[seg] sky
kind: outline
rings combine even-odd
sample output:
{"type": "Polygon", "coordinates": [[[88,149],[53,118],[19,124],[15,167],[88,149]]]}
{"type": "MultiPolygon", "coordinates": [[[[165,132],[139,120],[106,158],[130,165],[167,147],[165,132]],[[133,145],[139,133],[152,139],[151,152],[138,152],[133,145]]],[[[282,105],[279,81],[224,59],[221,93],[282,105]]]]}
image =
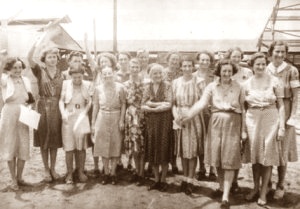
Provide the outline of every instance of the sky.
{"type": "MultiPolygon", "coordinates": [[[[118,31],[117,35],[119,40],[171,40],[184,39],[188,40],[203,39],[257,39],[262,31],[271,13],[276,0],[117,0],[118,4],[118,31]]],[[[0,0],[1,5],[0,10],[0,19],[5,19],[13,17],[17,19],[44,18],[60,18],[68,14],[73,23],[63,25],[74,39],[78,40],[82,40],[86,31],[90,40],[93,40],[93,20],[96,20],[96,36],[98,40],[111,40],[113,36],[113,0],[17,0],[0,0]]]]}

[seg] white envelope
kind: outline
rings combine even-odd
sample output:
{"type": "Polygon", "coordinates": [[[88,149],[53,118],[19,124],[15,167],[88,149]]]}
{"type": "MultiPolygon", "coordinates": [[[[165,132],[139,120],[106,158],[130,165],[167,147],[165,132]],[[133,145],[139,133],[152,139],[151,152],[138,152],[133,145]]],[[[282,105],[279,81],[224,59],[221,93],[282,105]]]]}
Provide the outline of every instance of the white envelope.
{"type": "Polygon", "coordinates": [[[38,127],[39,122],[40,118],[40,114],[37,112],[31,109],[31,107],[27,107],[23,105],[20,105],[20,110],[21,108],[19,119],[19,121],[28,126],[34,129],[37,129],[38,127]]]}

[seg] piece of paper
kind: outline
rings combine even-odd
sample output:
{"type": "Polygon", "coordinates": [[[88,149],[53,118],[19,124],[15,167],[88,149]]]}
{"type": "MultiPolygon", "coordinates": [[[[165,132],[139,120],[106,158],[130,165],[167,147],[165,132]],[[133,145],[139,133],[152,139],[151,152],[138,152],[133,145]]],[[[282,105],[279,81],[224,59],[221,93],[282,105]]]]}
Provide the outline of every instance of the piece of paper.
{"type": "Polygon", "coordinates": [[[28,126],[34,129],[37,129],[38,127],[39,122],[40,118],[40,114],[34,110],[33,110],[29,107],[23,106],[25,105],[20,105],[20,110],[21,108],[20,114],[19,121],[28,126]]]}

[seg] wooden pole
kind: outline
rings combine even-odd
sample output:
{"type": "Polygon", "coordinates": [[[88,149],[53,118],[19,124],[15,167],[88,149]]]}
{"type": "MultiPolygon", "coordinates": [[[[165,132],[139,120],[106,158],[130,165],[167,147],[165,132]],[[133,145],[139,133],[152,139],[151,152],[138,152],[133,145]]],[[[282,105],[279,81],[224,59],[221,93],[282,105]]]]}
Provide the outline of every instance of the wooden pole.
{"type": "Polygon", "coordinates": [[[117,0],[114,0],[114,4],[113,19],[113,52],[116,53],[117,53],[118,50],[117,45],[117,0]]]}
{"type": "Polygon", "coordinates": [[[94,17],[93,21],[93,25],[94,35],[94,59],[96,59],[97,55],[97,45],[96,30],[96,21],[94,17]]]}

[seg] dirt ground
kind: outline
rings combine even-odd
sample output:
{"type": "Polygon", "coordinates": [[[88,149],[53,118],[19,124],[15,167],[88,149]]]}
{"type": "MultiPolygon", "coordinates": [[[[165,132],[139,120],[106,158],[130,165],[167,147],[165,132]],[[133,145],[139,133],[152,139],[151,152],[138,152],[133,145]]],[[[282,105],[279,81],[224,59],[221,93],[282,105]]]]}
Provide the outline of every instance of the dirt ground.
{"type": "MultiPolygon", "coordinates": [[[[195,180],[194,184],[195,186],[194,192],[190,197],[179,191],[179,187],[181,180],[181,175],[168,176],[168,182],[170,186],[167,191],[163,193],[158,191],[147,191],[147,186],[151,184],[151,179],[147,181],[145,186],[138,187],[128,181],[131,174],[127,171],[120,172],[120,180],[118,185],[100,185],[100,179],[89,175],[89,180],[85,183],[77,183],[73,185],[65,185],[63,179],[52,183],[46,183],[42,182],[43,169],[39,149],[31,148],[31,158],[27,163],[24,172],[24,179],[31,185],[20,187],[19,191],[15,192],[8,188],[9,180],[9,174],[6,162],[0,161],[0,209],[38,209],[42,208],[53,209],[68,208],[79,209],[84,208],[88,209],[92,208],[115,209],[123,208],[142,209],[198,209],[203,208],[212,209],[219,208],[220,199],[212,198],[212,192],[218,187],[216,182],[201,181],[201,182],[195,180]]],[[[268,208],[300,208],[300,161],[298,163],[289,163],[286,181],[286,193],[283,200],[278,201],[272,200],[272,191],[268,200],[268,208]]],[[[252,185],[252,174],[250,165],[243,165],[240,174],[239,184],[242,188],[241,194],[231,195],[231,209],[245,209],[260,208],[255,202],[249,203],[244,200],[244,196],[249,192],[252,185]]],[[[65,174],[66,170],[64,158],[64,153],[61,148],[58,153],[57,166],[57,170],[61,175],[65,174]]],[[[93,167],[93,162],[91,148],[87,150],[86,170],[91,174],[93,167]]],[[[298,154],[300,160],[300,135],[297,136],[298,154]]],[[[273,173],[273,188],[275,188],[276,172],[274,168],[273,173]]],[[[179,159],[177,164],[180,165],[179,159]]]]}

